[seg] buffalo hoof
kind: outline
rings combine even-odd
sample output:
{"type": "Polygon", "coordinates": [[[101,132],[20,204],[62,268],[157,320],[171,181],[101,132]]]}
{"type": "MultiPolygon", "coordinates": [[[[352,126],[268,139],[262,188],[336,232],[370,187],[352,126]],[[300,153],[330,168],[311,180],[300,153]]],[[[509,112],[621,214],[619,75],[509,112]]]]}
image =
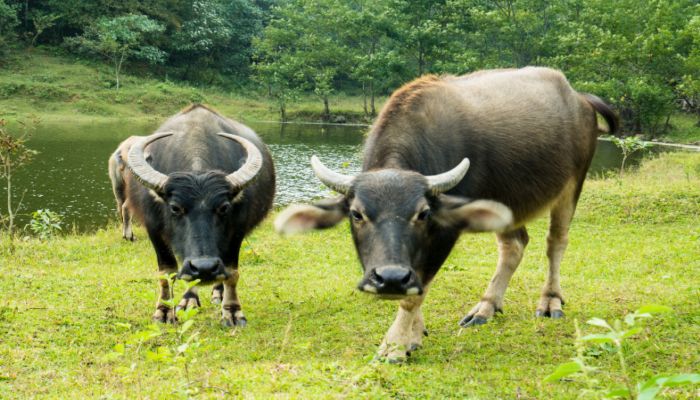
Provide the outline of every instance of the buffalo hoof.
{"type": "Polygon", "coordinates": [[[165,323],[175,324],[177,321],[176,315],[174,310],[164,305],[159,305],[156,310],[152,317],[154,322],[165,323]]]}
{"type": "Polygon", "coordinates": [[[550,312],[549,310],[544,311],[540,310],[537,310],[535,314],[537,318],[538,317],[548,317],[554,319],[560,319],[564,317],[564,314],[562,310],[554,310],[550,312]]]}
{"type": "Polygon", "coordinates": [[[247,326],[247,320],[244,316],[239,318],[222,318],[222,325],[228,328],[238,327],[243,328],[247,326]]]}
{"type": "Polygon", "coordinates": [[[182,310],[187,310],[196,308],[201,307],[201,304],[198,295],[189,291],[184,294],[182,299],[176,307],[176,312],[182,310]]]}
{"type": "Polygon", "coordinates": [[[476,326],[483,325],[487,323],[488,319],[480,316],[474,315],[468,315],[462,319],[459,323],[460,326],[464,328],[476,326]]]}

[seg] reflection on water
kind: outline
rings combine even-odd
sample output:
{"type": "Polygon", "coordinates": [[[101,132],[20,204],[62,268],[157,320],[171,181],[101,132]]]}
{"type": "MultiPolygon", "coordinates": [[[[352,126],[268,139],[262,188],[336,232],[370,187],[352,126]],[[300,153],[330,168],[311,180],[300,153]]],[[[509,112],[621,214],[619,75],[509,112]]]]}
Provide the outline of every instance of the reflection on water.
{"type": "MultiPolygon", "coordinates": [[[[23,195],[22,212],[26,214],[38,209],[46,208],[64,214],[67,226],[74,226],[81,231],[89,231],[105,225],[107,221],[116,219],[114,201],[107,173],[107,159],[120,141],[131,135],[147,135],[157,127],[156,123],[129,123],[97,123],[76,125],[68,123],[42,124],[28,145],[40,153],[32,163],[18,172],[14,179],[16,203],[23,195]]],[[[268,145],[273,155],[277,172],[277,191],[274,204],[280,205],[305,201],[323,196],[329,193],[314,176],[310,168],[309,158],[316,153],[329,168],[350,174],[357,173],[360,169],[361,145],[366,128],[361,126],[258,123],[250,125],[268,145]]],[[[590,173],[597,173],[618,167],[622,156],[612,143],[600,141],[590,173]]],[[[26,216],[19,220],[20,226],[27,223],[26,216]]],[[[0,207],[5,208],[3,191],[0,207]]]]}

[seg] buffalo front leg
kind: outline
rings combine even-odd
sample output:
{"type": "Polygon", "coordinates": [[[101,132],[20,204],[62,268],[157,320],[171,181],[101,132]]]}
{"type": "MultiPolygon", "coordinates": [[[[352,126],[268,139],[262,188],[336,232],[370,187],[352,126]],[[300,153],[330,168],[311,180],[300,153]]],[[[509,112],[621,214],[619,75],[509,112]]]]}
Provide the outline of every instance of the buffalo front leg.
{"type": "Polygon", "coordinates": [[[187,310],[196,308],[201,307],[201,305],[198,294],[198,286],[193,286],[186,291],[177,306],[175,311],[183,310],[187,310]]]}
{"type": "Polygon", "coordinates": [[[211,303],[214,304],[219,304],[221,303],[223,299],[224,285],[223,283],[217,283],[219,284],[215,284],[212,288],[211,297],[211,303]]]}
{"type": "Polygon", "coordinates": [[[175,323],[176,319],[175,310],[169,305],[164,302],[171,300],[172,296],[170,286],[170,275],[178,270],[176,267],[159,267],[159,293],[155,312],[152,317],[154,321],[166,323],[175,323]]]}
{"type": "Polygon", "coordinates": [[[460,322],[460,326],[465,327],[480,325],[485,323],[497,312],[502,311],[504,295],[510,280],[521,260],[526,246],[529,240],[525,226],[513,231],[497,234],[499,257],[496,271],[490,282],[488,287],[480,302],[474,307],[470,311],[460,322]]]}
{"type": "Polygon", "coordinates": [[[569,191],[565,193],[554,206],[550,213],[550,225],[547,240],[547,254],[549,265],[547,278],[542,290],[539,303],[536,312],[536,316],[541,317],[561,318],[564,314],[562,310],[562,306],[564,302],[560,284],[560,265],[565,251],[568,244],[568,232],[575,210],[577,194],[574,190],[575,189],[572,185],[569,191]]]}
{"type": "Polygon", "coordinates": [[[236,288],[239,277],[238,269],[233,269],[233,271],[230,275],[230,277],[223,282],[222,318],[222,324],[228,327],[238,326],[243,327],[247,325],[247,320],[243,314],[240,302],[237,295],[236,288]]]}
{"type": "Polygon", "coordinates": [[[425,297],[425,293],[419,296],[413,296],[400,300],[398,312],[396,318],[386,334],[379,348],[378,353],[379,357],[393,363],[397,363],[405,361],[410,354],[417,349],[422,346],[422,339],[426,332],[422,314],[420,307],[425,297]]]}

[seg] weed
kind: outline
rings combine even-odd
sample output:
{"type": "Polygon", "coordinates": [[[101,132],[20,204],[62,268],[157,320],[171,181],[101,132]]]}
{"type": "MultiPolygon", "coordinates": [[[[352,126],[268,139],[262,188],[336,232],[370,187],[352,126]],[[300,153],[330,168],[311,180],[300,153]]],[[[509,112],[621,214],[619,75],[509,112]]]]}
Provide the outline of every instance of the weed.
{"type": "Polygon", "coordinates": [[[603,392],[604,398],[623,398],[633,400],[652,400],[665,389],[700,383],[700,374],[691,373],[687,374],[667,374],[655,375],[643,382],[633,383],[633,376],[628,367],[625,350],[628,339],[642,332],[640,321],[644,319],[651,318],[653,314],[668,313],[672,310],[668,307],[656,305],[648,305],[640,308],[636,311],[625,316],[624,321],[616,320],[611,324],[600,318],[590,319],[587,324],[608,330],[607,332],[582,336],[577,321],[574,320],[576,331],[576,339],[575,344],[577,355],[571,362],[559,365],[555,371],[544,379],[544,382],[553,382],[569,376],[577,374],[581,376],[587,387],[582,394],[598,396],[599,380],[593,376],[600,368],[589,365],[586,354],[586,344],[596,344],[609,351],[611,346],[618,359],[620,373],[625,384],[603,392]]]}
{"type": "Polygon", "coordinates": [[[31,216],[32,218],[28,226],[34,235],[39,237],[40,239],[45,240],[50,239],[62,231],[63,215],[52,211],[48,209],[40,209],[33,212],[31,216]]]}

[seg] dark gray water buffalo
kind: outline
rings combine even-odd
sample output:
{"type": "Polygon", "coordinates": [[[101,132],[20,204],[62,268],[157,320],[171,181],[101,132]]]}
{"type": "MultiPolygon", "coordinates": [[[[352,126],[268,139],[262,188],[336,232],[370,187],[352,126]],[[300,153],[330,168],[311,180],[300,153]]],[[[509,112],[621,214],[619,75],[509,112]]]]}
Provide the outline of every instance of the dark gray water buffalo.
{"type": "Polygon", "coordinates": [[[399,311],[380,348],[380,355],[399,361],[421,345],[424,327],[420,306],[431,282],[462,232],[496,231],[499,253],[497,269],[484,295],[459,323],[463,327],[482,324],[502,308],[506,288],[521,259],[528,240],[525,224],[546,210],[550,212],[548,243],[549,271],[535,315],[556,318],[563,317],[559,267],[567,242],[568,231],[587,171],[593,157],[599,132],[596,111],[603,116],[612,132],[619,124],[613,111],[597,97],[575,92],[560,72],[544,68],[525,68],[517,70],[489,70],[458,77],[423,77],[404,86],[391,96],[369,133],[364,149],[362,174],[352,177],[329,170],[315,157],[311,158],[313,170],[321,182],[343,195],[311,205],[293,205],[280,214],[274,224],[279,232],[290,233],[333,226],[348,216],[356,249],[365,272],[358,289],[384,298],[401,299],[399,311]]]}
{"type": "Polygon", "coordinates": [[[117,212],[122,223],[123,238],[131,241],[135,240],[132,228],[132,223],[131,214],[126,196],[126,180],[131,174],[125,174],[126,166],[126,159],[131,145],[140,137],[136,136],[131,136],[120,143],[115,152],[111,154],[108,160],[108,171],[112,187],[116,202],[116,206],[117,212]]]}
{"type": "MultiPolygon", "coordinates": [[[[242,325],[246,323],[236,291],[239,274],[238,269],[239,251],[243,239],[265,216],[271,207],[275,188],[275,173],[270,153],[255,133],[246,126],[226,118],[204,106],[194,105],[167,120],[154,134],[134,140],[128,152],[127,163],[131,176],[126,176],[126,198],[134,215],[145,226],[156,253],[159,271],[163,276],[177,272],[177,277],[187,281],[198,279],[203,283],[216,283],[213,293],[214,300],[222,300],[222,319],[227,326],[242,325]],[[182,261],[179,270],[176,256],[182,261]],[[150,161],[146,161],[145,152],[149,153],[150,161]]],[[[161,301],[170,298],[169,281],[163,277],[160,281],[161,291],[154,318],[160,322],[175,321],[175,312],[161,301]]],[[[189,290],[179,304],[182,308],[200,305],[196,290],[189,290]]]]}

